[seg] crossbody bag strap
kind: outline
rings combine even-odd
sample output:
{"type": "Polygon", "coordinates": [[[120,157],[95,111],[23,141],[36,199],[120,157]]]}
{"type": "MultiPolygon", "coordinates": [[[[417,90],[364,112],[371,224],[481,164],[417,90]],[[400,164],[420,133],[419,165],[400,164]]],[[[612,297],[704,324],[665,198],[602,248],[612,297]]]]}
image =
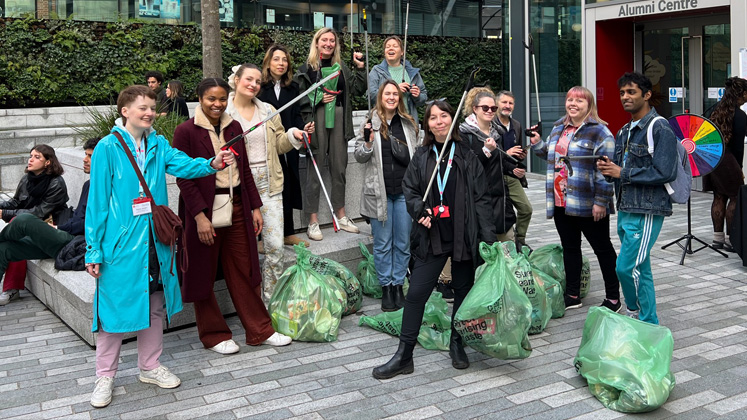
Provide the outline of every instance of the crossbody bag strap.
{"type": "Polygon", "coordinates": [[[153,197],[135,160],[133,156],[129,153],[129,149],[120,133],[115,131],[113,133],[123,147],[126,155],[129,159],[141,184],[146,195],[149,199],[155,203],[153,200],[153,197]]]}

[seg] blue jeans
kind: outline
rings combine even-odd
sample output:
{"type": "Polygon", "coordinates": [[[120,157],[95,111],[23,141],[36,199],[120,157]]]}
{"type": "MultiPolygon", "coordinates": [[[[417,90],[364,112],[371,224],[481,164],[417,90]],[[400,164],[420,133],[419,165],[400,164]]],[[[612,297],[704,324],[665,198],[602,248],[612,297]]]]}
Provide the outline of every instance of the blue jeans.
{"type": "Polygon", "coordinates": [[[373,238],[373,257],[377,275],[380,285],[384,286],[397,285],[403,285],[410,259],[410,235],[412,220],[406,209],[406,202],[403,194],[387,195],[387,220],[382,222],[372,218],[371,223],[373,238]]]}

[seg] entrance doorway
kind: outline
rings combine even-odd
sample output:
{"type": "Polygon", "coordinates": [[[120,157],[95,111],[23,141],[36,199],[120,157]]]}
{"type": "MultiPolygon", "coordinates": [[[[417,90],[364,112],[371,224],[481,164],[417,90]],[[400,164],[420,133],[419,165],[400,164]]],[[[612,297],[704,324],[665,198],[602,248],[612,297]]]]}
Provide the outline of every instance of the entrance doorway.
{"type": "MultiPolygon", "coordinates": [[[[651,79],[653,87],[653,94],[649,104],[655,107],[658,113],[666,118],[687,112],[708,117],[723,91],[725,79],[731,75],[729,14],[692,18],[645,22],[636,26],[635,39],[635,69],[643,73],[651,79]],[[677,94],[672,97],[671,92],[672,87],[676,89],[677,94]]],[[[693,189],[702,191],[702,178],[694,178],[693,189]]]]}
{"type": "Polygon", "coordinates": [[[693,114],[704,115],[718,100],[718,89],[724,87],[724,81],[731,73],[729,14],[704,16],[703,17],[644,22],[636,25],[635,40],[635,69],[645,74],[651,79],[653,86],[652,104],[663,117],[668,117],[688,111],[693,114]],[[675,102],[670,102],[670,88],[680,88],[675,102]]]}

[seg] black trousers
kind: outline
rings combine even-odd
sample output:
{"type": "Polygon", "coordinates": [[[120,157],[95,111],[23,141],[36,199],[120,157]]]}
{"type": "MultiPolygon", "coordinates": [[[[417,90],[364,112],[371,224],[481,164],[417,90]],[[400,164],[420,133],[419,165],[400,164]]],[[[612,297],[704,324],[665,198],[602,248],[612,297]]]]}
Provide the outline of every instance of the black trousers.
{"type": "Polygon", "coordinates": [[[597,257],[605,284],[606,299],[616,300],[620,298],[620,287],[615,269],[617,256],[616,252],[611,242],[609,231],[610,219],[609,215],[597,222],[591,217],[567,216],[563,207],[555,207],[553,217],[562,244],[566,278],[566,294],[573,296],[579,296],[582,265],[581,238],[582,233],[589,243],[597,257]]]}
{"type": "MultiPolygon", "coordinates": [[[[409,281],[409,289],[406,297],[403,316],[403,322],[400,341],[410,345],[415,345],[423,317],[426,303],[438,280],[440,274],[450,254],[435,256],[429,253],[424,261],[414,258],[415,262],[409,281]]],[[[458,333],[453,329],[453,318],[474,283],[474,266],[472,261],[452,261],[452,280],[450,284],[454,291],[455,296],[452,315],[452,338],[458,333]]]]}

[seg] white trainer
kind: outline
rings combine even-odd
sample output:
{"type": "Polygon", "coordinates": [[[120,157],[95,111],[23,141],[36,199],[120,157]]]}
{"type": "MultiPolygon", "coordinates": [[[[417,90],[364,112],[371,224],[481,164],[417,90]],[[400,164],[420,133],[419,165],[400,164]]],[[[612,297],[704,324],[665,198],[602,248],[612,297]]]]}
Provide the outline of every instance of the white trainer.
{"type": "Polygon", "coordinates": [[[100,408],[106,407],[111,403],[114,380],[113,378],[102,376],[95,381],[95,387],[91,397],[90,403],[93,407],[100,408]]]}
{"type": "Polygon", "coordinates": [[[291,337],[285,335],[277,332],[276,332],[261,344],[266,344],[272,346],[276,346],[276,347],[289,345],[292,341],[291,337]]]}
{"type": "Polygon", "coordinates": [[[639,319],[639,310],[631,310],[626,307],[625,310],[625,315],[634,319],[639,319]]]}
{"type": "Polygon", "coordinates": [[[323,237],[321,230],[318,223],[312,223],[308,225],[307,236],[312,240],[316,241],[320,241],[324,238],[323,237]]]}
{"type": "Polygon", "coordinates": [[[237,353],[241,350],[237,343],[234,340],[230,339],[222,342],[213,347],[209,348],[209,350],[225,355],[237,353]]]}
{"type": "Polygon", "coordinates": [[[10,289],[1,293],[0,294],[0,306],[3,306],[7,304],[12,300],[17,299],[20,297],[19,292],[19,290],[15,289],[10,289]]]}
{"type": "Polygon", "coordinates": [[[161,364],[158,368],[151,370],[140,370],[139,380],[144,383],[154,384],[162,388],[169,389],[178,387],[181,383],[180,379],[175,375],[169,371],[170,370],[161,364]]]}
{"type": "Polygon", "coordinates": [[[347,232],[356,234],[360,232],[359,228],[353,223],[353,221],[346,216],[344,216],[340,218],[339,217],[338,222],[339,228],[347,232]]]}

